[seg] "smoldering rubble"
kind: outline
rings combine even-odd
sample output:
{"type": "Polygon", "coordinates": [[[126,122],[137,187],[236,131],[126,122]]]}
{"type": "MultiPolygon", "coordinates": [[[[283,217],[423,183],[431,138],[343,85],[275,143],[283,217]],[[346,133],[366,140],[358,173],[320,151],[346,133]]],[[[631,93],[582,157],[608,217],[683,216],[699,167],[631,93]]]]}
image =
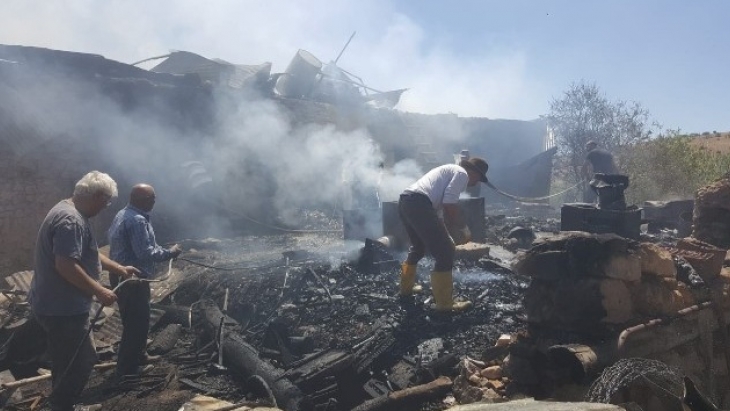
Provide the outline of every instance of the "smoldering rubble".
{"type": "MultiPolygon", "coordinates": [[[[695,199],[627,205],[623,197],[626,175],[596,182],[599,204],[567,203],[556,210],[545,201],[521,202],[549,195],[554,147],[544,150],[545,124],[405,114],[390,109],[405,90],[379,92],[338,67],[323,67],[311,53],[298,51],[286,73],[271,73],[269,64],[243,66],[176,51],[150,71],[90,55],[2,45],[0,119],[4,134],[7,204],[0,216],[10,231],[2,240],[1,267],[8,272],[0,291],[0,402],[9,409],[41,409],[51,388],[43,334],[30,317],[26,297],[32,275],[29,262],[18,257],[29,253],[38,213],[68,193],[65,186],[90,165],[119,176],[120,191],[143,178],[152,178],[162,200],[154,213],[161,240],[183,244],[184,254],[158,270],[159,282],[153,283],[150,353],[163,356],[144,375],[116,384],[111,377],[122,325],[115,307],[92,307],[93,337],[100,361],[82,397],[85,404],[101,403],[102,409],[198,409],[367,410],[412,409],[710,410],[730,404],[727,317],[730,300],[730,273],[725,262],[730,230],[729,181],[726,177],[700,190],[695,199]],[[394,195],[425,166],[449,162],[466,145],[473,153],[490,152],[490,181],[513,195],[508,199],[493,191],[475,190],[459,202],[476,241],[457,247],[454,297],[474,302],[474,308],[455,316],[433,310],[428,274],[432,261],[425,259],[418,268],[418,280],[426,291],[409,299],[398,297],[397,286],[406,244],[394,210],[394,195]]],[[[97,230],[101,234],[110,216],[100,215],[97,230]]]]}

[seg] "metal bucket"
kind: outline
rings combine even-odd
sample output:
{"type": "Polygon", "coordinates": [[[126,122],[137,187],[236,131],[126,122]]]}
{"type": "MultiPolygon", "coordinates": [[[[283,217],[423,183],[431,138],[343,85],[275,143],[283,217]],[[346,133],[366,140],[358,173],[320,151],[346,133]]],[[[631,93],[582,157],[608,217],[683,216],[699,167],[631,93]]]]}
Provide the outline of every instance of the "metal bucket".
{"type": "Polygon", "coordinates": [[[313,88],[316,82],[316,78],[322,67],[322,62],[309,52],[300,49],[291,61],[283,76],[279,77],[276,86],[276,91],[281,95],[285,97],[300,98],[309,95],[313,88]]]}

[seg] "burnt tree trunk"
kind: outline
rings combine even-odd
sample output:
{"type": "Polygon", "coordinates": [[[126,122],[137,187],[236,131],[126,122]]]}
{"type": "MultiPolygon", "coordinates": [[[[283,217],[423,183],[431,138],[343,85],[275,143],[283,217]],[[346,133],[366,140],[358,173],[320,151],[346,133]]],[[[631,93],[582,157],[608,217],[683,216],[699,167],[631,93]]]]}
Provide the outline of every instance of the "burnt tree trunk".
{"type": "Polygon", "coordinates": [[[220,342],[222,350],[223,365],[232,371],[246,378],[256,377],[267,385],[276,402],[277,406],[287,411],[298,411],[302,408],[305,397],[299,388],[284,376],[284,371],[275,367],[260,357],[258,351],[252,346],[245,342],[244,338],[238,333],[238,323],[229,317],[224,315],[214,302],[209,300],[203,300],[199,306],[205,320],[204,323],[206,328],[214,337],[218,335],[221,324],[224,324],[220,333],[220,342]]]}

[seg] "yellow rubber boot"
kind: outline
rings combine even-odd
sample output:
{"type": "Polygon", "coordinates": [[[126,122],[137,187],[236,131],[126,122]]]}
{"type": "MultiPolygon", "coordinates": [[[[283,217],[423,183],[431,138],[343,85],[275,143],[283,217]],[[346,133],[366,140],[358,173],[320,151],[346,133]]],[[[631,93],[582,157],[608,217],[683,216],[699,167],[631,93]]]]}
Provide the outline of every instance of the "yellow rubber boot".
{"type": "Polygon", "coordinates": [[[472,301],[454,302],[453,299],[453,276],[452,271],[445,271],[437,272],[435,271],[431,273],[431,284],[436,308],[436,311],[445,312],[460,312],[464,311],[472,306],[472,301]]]}
{"type": "Polygon", "coordinates": [[[414,294],[422,292],[422,286],[416,284],[416,280],[417,266],[412,264],[402,263],[401,268],[402,268],[400,280],[400,296],[410,296],[414,294]]]}

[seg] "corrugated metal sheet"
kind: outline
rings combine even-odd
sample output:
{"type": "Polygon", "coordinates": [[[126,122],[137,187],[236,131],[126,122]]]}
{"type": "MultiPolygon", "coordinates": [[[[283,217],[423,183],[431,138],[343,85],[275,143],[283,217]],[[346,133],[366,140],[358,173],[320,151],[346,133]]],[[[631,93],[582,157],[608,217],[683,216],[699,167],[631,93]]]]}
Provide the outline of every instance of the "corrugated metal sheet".
{"type": "MultiPolygon", "coordinates": [[[[114,344],[120,341],[123,329],[120,314],[115,304],[115,308],[109,307],[104,308],[104,313],[97,323],[101,322],[102,324],[99,329],[94,328],[94,338],[97,347],[101,347],[114,344]]],[[[154,327],[164,314],[163,310],[152,308],[150,314],[150,328],[154,327]]],[[[89,317],[92,319],[99,307],[99,303],[94,303],[89,317]]]]}
{"type": "Polygon", "coordinates": [[[152,72],[185,75],[183,74],[197,74],[204,81],[209,81],[218,84],[225,84],[233,88],[244,88],[254,83],[267,81],[269,77],[271,68],[271,63],[265,63],[258,65],[237,65],[218,59],[212,60],[190,52],[182,51],[175,51],[169,55],[166,59],[151,69],[152,72]]]}
{"type": "MultiPolygon", "coordinates": [[[[113,307],[104,307],[103,312],[96,325],[101,324],[100,328],[95,328],[94,337],[99,347],[116,343],[121,339],[122,329],[122,325],[117,306],[115,303],[113,307]]],[[[181,279],[180,272],[173,269],[170,278],[172,282],[151,283],[152,294],[156,296],[153,302],[158,302],[174,290],[181,279]]],[[[34,271],[21,271],[6,277],[5,280],[9,285],[11,290],[24,292],[27,296],[34,271]]],[[[154,327],[164,314],[163,310],[153,308],[151,310],[150,327],[154,327]]],[[[92,321],[96,313],[100,306],[99,302],[93,302],[89,315],[92,321]]],[[[19,297],[24,301],[26,297],[19,297]]]]}
{"type": "Polygon", "coordinates": [[[21,291],[27,294],[30,289],[30,286],[33,274],[33,271],[20,271],[22,272],[17,272],[9,276],[5,277],[5,281],[9,284],[11,290],[16,291],[21,291]]]}

